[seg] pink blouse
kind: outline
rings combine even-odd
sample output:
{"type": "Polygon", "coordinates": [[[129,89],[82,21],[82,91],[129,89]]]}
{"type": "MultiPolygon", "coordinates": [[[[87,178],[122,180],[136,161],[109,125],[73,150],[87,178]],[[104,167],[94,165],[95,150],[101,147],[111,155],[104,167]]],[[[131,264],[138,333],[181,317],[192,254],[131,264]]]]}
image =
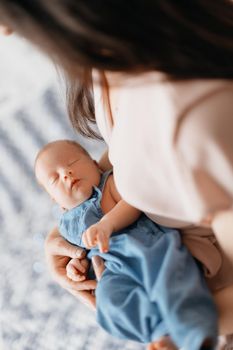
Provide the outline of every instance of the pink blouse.
{"type": "Polygon", "coordinates": [[[183,228],[183,232],[189,234],[188,245],[194,256],[200,255],[202,262],[206,255],[206,250],[201,252],[199,237],[208,237],[205,243],[211,257],[211,264],[206,263],[209,275],[213,276],[222,268],[222,257],[214,251],[217,245],[210,229],[204,229],[203,221],[218,211],[232,207],[233,203],[233,85],[232,81],[216,80],[193,80],[177,82],[162,81],[160,75],[153,73],[142,76],[128,79],[125,84],[119,88],[117,102],[112,111],[114,122],[111,121],[110,115],[104,106],[101,88],[96,85],[94,89],[96,117],[98,127],[109,148],[109,157],[114,169],[115,182],[120,193],[126,201],[144,212],[153,220],[160,224],[179,228],[183,228]],[[194,238],[195,242],[190,244],[190,238],[194,238]]]}

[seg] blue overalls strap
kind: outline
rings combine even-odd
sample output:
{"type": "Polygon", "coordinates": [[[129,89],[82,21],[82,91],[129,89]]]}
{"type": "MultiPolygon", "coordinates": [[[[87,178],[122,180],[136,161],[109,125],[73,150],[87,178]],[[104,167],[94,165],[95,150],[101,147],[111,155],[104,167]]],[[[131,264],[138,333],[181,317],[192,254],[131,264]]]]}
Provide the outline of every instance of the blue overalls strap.
{"type": "Polygon", "coordinates": [[[102,174],[100,183],[98,187],[102,193],[102,190],[103,192],[104,187],[109,175],[111,175],[113,171],[112,170],[108,170],[110,171],[107,171],[102,174]]]}

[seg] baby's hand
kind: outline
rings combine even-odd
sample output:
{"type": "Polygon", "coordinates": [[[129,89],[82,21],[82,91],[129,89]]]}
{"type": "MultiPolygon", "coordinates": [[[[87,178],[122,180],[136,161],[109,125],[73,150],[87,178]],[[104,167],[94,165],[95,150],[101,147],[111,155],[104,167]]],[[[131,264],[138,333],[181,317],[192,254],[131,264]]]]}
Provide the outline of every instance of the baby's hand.
{"type": "Polygon", "coordinates": [[[82,259],[74,258],[70,260],[66,267],[66,271],[67,277],[76,282],[80,282],[85,280],[86,278],[87,273],[89,265],[88,259],[82,259]]]}
{"type": "Polygon", "coordinates": [[[113,232],[113,229],[107,220],[103,220],[91,226],[84,232],[83,237],[82,239],[84,244],[87,249],[90,249],[98,244],[101,253],[105,253],[108,252],[109,248],[109,238],[113,232]]]}

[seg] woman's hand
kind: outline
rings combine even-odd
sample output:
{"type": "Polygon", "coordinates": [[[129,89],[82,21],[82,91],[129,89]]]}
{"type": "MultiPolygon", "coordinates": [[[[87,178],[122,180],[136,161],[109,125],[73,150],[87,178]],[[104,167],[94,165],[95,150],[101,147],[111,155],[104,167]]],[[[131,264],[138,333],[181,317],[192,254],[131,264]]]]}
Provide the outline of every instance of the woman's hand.
{"type": "Polygon", "coordinates": [[[101,257],[97,256],[93,256],[92,261],[93,266],[97,281],[99,281],[100,280],[105,269],[105,266],[104,261],[101,257]]]}
{"type": "Polygon", "coordinates": [[[74,280],[72,281],[80,282],[86,280],[87,278],[89,266],[90,265],[88,259],[84,258],[85,259],[72,258],[66,266],[66,273],[69,279],[74,280]]]}
{"type": "Polygon", "coordinates": [[[95,296],[93,295],[93,291],[96,287],[96,281],[92,280],[86,280],[81,282],[73,281],[67,277],[66,267],[71,259],[83,259],[86,255],[85,251],[81,248],[73,245],[69,243],[64,239],[60,235],[57,228],[54,228],[49,234],[45,242],[45,252],[48,264],[48,267],[54,280],[61,286],[68,291],[82,302],[93,309],[95,306],[95,296]]]}

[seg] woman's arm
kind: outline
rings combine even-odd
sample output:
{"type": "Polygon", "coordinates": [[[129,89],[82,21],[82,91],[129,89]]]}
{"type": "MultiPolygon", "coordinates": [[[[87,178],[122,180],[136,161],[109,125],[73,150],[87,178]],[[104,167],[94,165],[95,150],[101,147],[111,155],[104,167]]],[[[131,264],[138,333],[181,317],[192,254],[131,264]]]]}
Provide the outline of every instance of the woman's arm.
{"type": "Polygon", "coordinates": [[[217,306],[218,311],[219,315],[219,334],[221,335],[225,335],[232,334],[233,332],[233,285],[232,285],[218,291],[214,293],[214,299],[217,306]]]}
{"type": "MultiPolygon", "coordinates": [[[[212,227],[218,241],[222,249],[225,256],[226,256],[233,267],[233,210],[225,210],[227,211],[222,211],[215,215],[212,221],[212,227]]],[[[233,332],[233,285],[229,286],[229,287],[222,289],[214,294],[214,298],[219,312],[219,327],[221,335],[232,334],[233,332]]]]}
{"type": "Polygon", "coordinates": [[[221,247],[224,253],[224,254],[231,263],[233,270],[233,210],[227,210],[223,211],[218,212],[220,213],[215,214],[211,224],[212,228],[221,247]]]}

